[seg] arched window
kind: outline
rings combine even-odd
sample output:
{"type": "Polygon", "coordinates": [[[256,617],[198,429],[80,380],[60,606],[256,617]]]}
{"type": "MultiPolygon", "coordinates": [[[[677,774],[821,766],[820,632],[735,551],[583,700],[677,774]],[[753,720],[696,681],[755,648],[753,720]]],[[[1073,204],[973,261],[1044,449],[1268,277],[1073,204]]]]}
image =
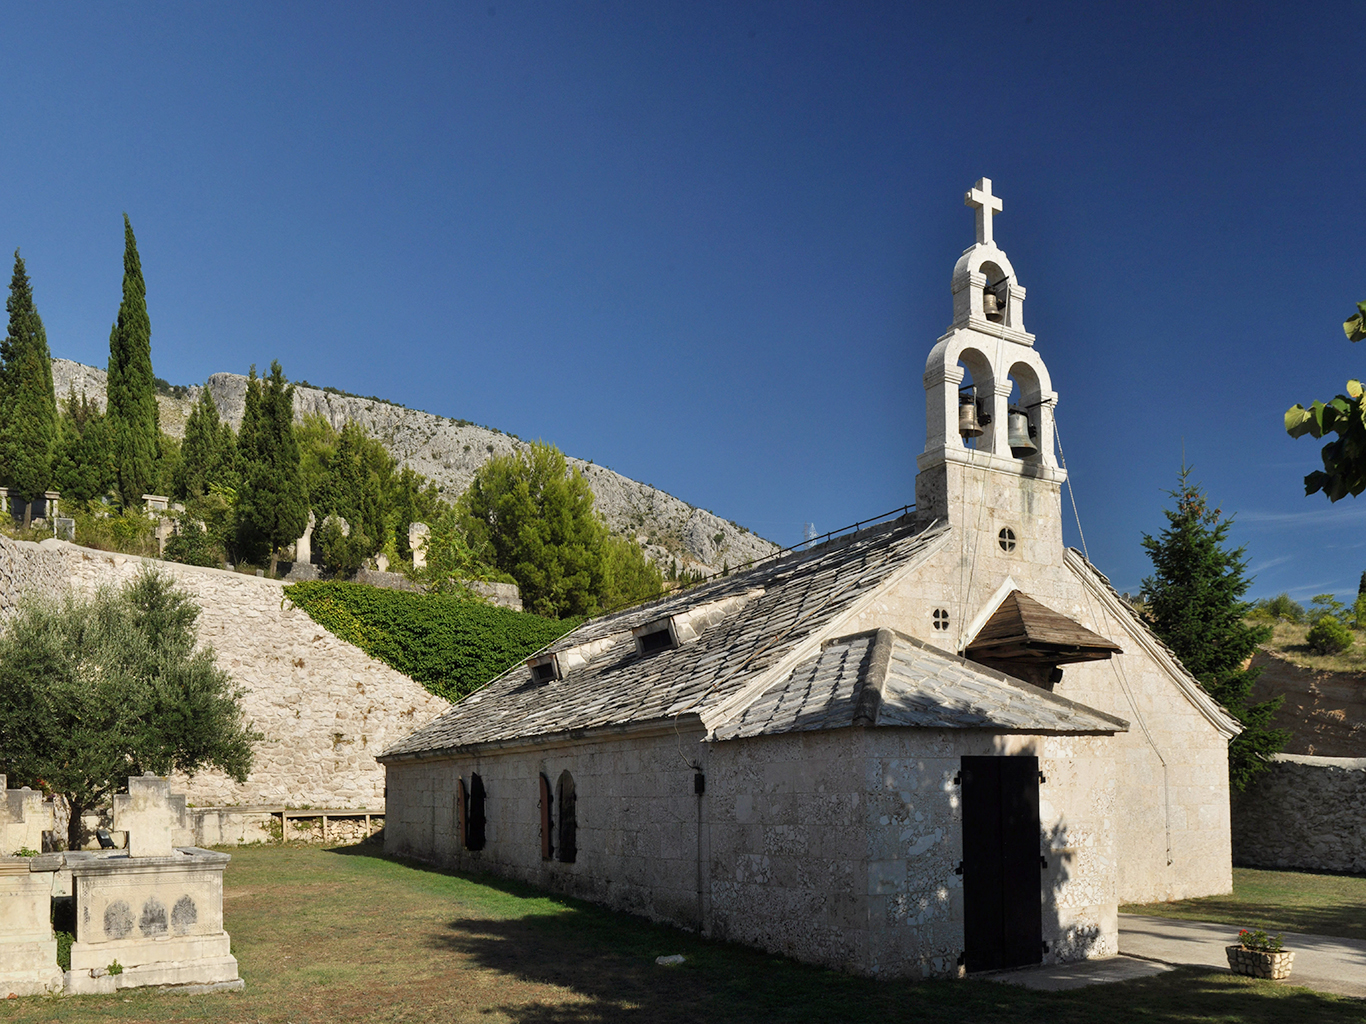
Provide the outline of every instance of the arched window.
{"type": "Polygon", "coordinates": [[[465,783],[463,778],[458,778],[454,801],[455,805],[456,840],[461,847],[467,848],[468,796],[465,783]]]}
{"type": "Polygon", "coordinates": [[[468,792],[463,778],[459,781],[458,808],[460,812],[460,830],[465,848],[472,851],[481,850],[485,844],[485,789],[479,774],[472,773],[468,792]]]}
{"type": "Polygon", "coordinates": [[[552,860],[554,849],[553,836],[552,795],[550,783],[546,776],[542,772],[539,776],[541,839],[541,856],[543,860],[552,860]]]}
{"type": "Polygon", "coordinates": [[[574,779],[568,770],[561,773],[557,783],[557,805],[559,814],[557,859],[562,862],[573,863],[576,858],[576,800],[574,779]]]}

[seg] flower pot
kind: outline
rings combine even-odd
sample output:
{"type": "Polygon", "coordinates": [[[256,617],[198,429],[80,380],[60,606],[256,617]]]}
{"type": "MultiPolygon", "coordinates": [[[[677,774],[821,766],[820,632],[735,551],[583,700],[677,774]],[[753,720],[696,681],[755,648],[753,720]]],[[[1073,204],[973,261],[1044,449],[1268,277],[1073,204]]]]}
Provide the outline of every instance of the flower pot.
{"type": "Polygon", "coordinates": [[[1264,979],[1281,980],[1290,976],[1294,953],[1290,951],[1268,952],[1248,949],[1240,945],[1232,945],[1225,947],[1230,968],[1233,973],[1264,979]]]}

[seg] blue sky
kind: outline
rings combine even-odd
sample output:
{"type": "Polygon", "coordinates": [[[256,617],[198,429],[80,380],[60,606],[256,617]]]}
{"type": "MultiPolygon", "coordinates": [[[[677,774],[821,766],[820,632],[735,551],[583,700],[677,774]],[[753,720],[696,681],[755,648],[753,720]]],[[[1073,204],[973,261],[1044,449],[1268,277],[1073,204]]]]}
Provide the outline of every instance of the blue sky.
{"type": "Polygon", "coordinates": [[[949,271],[974,232],[962,193],[984,174],[1006,202],[995,231],[1029,293],[1024,316],[1060,393],[1058,423],[1092,560],[1125,590],[1150,571],[1139,537],[1157,529],[1183,457],[1226,513],[1257,577],[1252,595],[1352,593],[1366,564],[1366,500],[1305,498],[1301,478],[1318,464],[1317,443],[1285,437],[1280,418],[1288,404],[1335,395],[1366,363],[1338,326],[1366,294],[1363,273],[1361,9],[1358,5],[518,3],[20,5],[0,6],[0,63],[7,71],[0,121],[0,246],[22,247],[54,354],[103,366],[119,297],[123,211],[132,217],[146,274],[155,372],[177,384],[280,359],[288,375],[548,440],[786,543],[911,502],[924,431],[923,359],[950,319],[949,271]]]}

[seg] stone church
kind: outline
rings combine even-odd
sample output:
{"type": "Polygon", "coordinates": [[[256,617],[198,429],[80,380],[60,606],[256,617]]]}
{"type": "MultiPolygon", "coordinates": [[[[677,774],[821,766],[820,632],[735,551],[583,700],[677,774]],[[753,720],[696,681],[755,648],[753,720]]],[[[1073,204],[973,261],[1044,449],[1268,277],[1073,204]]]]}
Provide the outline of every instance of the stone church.
{"type": "Polygon", "coordinates": [[[490,871],[806,961],[872,976],[932,976],[1111,955],[1117,951],[1117,904],[1224,893],[1231,889],[1227,746],[1238,729],[1084,557],[1062,543],[1061,469],[1054,458],[1053,415],[1058,397],[1023,317],[1026,293],[992,231],[1002,204],[985,178],[966,196],[977,215],[977,239],[952,270],[953,324],[930,350],[924,375],[928,426],[911,513],[588,623],[495,680],[381,755],[388,774],[386,850],[466,870],[490,871]]]}

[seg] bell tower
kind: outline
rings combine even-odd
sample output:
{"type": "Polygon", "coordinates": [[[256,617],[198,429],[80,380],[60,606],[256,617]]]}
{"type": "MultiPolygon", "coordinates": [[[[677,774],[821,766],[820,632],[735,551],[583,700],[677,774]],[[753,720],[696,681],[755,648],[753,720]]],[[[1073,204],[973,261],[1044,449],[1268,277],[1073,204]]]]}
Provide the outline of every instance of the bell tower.
{"type": "Polygon", "coordinates": [[[1003,201],[992,193],[992,180],[983,177],[965,196],[965,204],[976,210],[976,241],[958,259],[952,275],[953,322],[928,355],[924,376],[927,419],[926,447],[917,459],[917,513],[949,522],[974,552],[983,544],[978,532],[991,532],[990,548],[1006,548],[1008,536],[1036,564],[1062,561],[1060,488],[1065,476],[1054,457],[1054,410],[1057,400],[1050,377],[1023,322],[1024,291],[1007,256],[994,242],[994,216],[1003,211],[1003,201]]]}

